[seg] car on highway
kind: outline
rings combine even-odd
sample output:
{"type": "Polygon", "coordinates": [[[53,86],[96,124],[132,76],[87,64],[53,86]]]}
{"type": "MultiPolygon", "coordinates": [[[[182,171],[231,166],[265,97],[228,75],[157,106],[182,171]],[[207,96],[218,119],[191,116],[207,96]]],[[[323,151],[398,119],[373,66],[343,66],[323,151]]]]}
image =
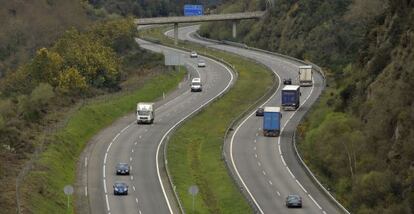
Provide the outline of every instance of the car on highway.
{"type": "Polygon", "coordinates": [[[129,175],[130,173],[130,167],[128,163],[118,163],[116,166],[116,174],[119,175],[129,175]]]}
{"type": "Polygon", "coordinates": [[[197,67],[206,67],[206,64],[204,60],[199,60],[197,65],[199,66],[197,67]]]}
{"type": "Polygon", "coordinates": [[[289,208],[294,208],[292,207],[301,208],[302,206],[302,198],[298,195],[288,195],[286,198],[286,206],[289,208]]]}
{"type": "Polygon", "coordinates": [[[286,79],[283,79],[283,84],[286,85],[291,85],[292,83],[292,79],[290,78],[286,79]]]}
{"type": "Polygon", "coordinates": [[[191,92],[200,92],[202,91],[202,87],[201,78],[193,78],[190,86],[191,90],[191,92]]]}
{"type": "Polygon", "coordinates": [[[193,50],[190,54],[190,58],[197,58],[198,56],[198,54],[194,51],[193,50]]]}
{"type": "Polygon", "coordinates": [[[113,186],[114,191],[114,195],[128,195],[128,185],[124,182],[115,182],[113,186]]]}
{"type": "Polygon", "coordinates": [[[264,108],[258,108],[256,111],[256,116],[264,116],[264,108]]]}

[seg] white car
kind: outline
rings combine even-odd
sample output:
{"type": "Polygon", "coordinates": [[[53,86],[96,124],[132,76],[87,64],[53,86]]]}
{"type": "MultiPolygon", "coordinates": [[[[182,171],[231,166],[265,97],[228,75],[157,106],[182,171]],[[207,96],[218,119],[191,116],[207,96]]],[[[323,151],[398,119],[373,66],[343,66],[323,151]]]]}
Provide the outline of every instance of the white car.
{"type": "Polygon", "coordinates": [[[190,57],[193,58],[197,58],[198,56],[198,54],[194,51],[193,50],[190,54],[190,57]]]}
{"type": "Polygon", "coordinates": [[[199,60],[198,63],[198,67],[206,67],[206,64],[204,60],[199,60]]]}

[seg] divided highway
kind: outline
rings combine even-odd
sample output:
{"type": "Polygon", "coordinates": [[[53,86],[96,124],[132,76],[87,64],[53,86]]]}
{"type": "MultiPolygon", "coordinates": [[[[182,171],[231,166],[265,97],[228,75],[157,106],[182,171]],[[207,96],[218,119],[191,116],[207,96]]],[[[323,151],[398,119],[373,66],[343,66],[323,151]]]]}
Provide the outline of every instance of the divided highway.
{"type": "MultiPolygon", "coordinates": [[[[314,72],[314,86],[301,89],[301,106],[296,112],[290,111],[283,111],[281,137],[276,138],[264,137],[262,133],[262,118],[254,116],[254,111],[243,119],[230,136],[227,149],[230,154],[231,166],[255,205],[260,213],[336,213],[340,212],[313,182],[308,176],[296,158],[292,138],[294,131],[300,120],[309,108],[317,99],[323,88],[323,77],[319,74],[314,72]],[[285,197],[290,194],[299,194],[303,201],[303,209],[288,209],[285,205],[285,197]]],[[[272,69],[279,79],[280,84],[284,78],[292,78],[293,84],[297,84],[298,66],[303,64],[277,56],[247,49],[225,45],[198,39],[192,36],[199,26],[181,27],[179,33],[179,39],[192,41],[207,46],[245,56],[261,63],[272,69]]],[[[281,106],[281,90],[283,86],[279,84],[279,87],[275,94],[262,105],[264,106],[281,106]]],[[[169,31],[165,34],[172,37],[173,32],[169,31]]]]}
{"type": "Polygon", "coordinates": [[[168,184],[164,182],[166,178],[160,165],[164,162],[159,158],[163,151],[160,144],[163,138],[185,119],[228,90],[235,80],[232,72],[222,64],[205,57],[206,68],[197,68],[197,59],[189,58],[189,53],[154,44],[137,39],[141,47],[153,51],[168,54],[180,55],[181,60],[190,68],[191,74],[185,83],[180,84],[179,88],[163,100],[156,103],[155,118],[154,125],[137,125],[134,112],[120,119],[94,137],[85,152],[83,157],[85,161],[80,173],[82,176],[81,180],[84,185],[84,194],[88,198],[90,213],[103,214],[127,214],[136,213],[140,214],[155,213],[169,213],[176,212],[174,202],[170,202],[168,199],[172,200],[169,190],[168,184]],[[114,196],[112,186],[115,181],[125,181],[129,186],[129,194],[125,196],[114,196]],[[115,172],[115,165],[121,162],[130,163],[132,173],[128,176],[117,176],[115,172]],[[188,80],[193,77],[201,77],[203,88],[202,92],[190,92],[188,80]]]}

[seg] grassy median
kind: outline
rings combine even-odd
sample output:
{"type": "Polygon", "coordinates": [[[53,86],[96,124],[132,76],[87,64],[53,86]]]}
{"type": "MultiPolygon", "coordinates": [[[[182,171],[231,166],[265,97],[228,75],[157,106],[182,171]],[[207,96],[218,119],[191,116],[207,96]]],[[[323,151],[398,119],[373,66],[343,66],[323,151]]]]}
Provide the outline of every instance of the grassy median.
{"type": "MultiPolygon", "coordinates": [[[[235,85],[224,97],[213,103],[203,111],[193,118],[185,123],[182,127],[178,129],[172,138],[168,146],[168,165],[178,192],[180,198],[187,213],[252,213],[251,209],[232,180],[228,173],[222,158],[222,154],[223,138],[226,130],[234,119],[255,102],[258,98],[263,96],[267,91],[271,89],[274,78],[270,70],[260,64],[254,62],[230,53],[204,48],[204,47],[186,42],[178,45],[202,53],[206,53],[223,59],[234,66],[238,74],[238,79],[235,85]],[[192,211],[192,198],[188,192],[188,188],[192,185],[198,185],[200,192],[195,199],[195,212],[192,211]]],[[[140,34],[145,38],[152,38],[153,41],[164,43],[172,44],[172,40],[165,37],[162,32],[166,29],[152,29],[140,34]]]]}
{"type": "Polygon", "coordinates": [[[184,77],[185,72],[183,68],[181,72],[167,73],[160,74],[149,78],[142,86],[135,90],[114,95],[109,95],[103,98],[95,100],[83,106],[70,117],[65,127],[56,134],[52,139],[54,143],[49,145],[46,151],[42,153],[35,167],[26,178],[21,190],[23,196],[29,203],[25,203],[23,213],[73,213],[73,208],[66,209],[67,199],[63,191],[64,186],[70,184],[74,184],[76,177],[75,173],[77,160],[86,144],[90,139],[102,129],[109,125],[117,119],[126,114],[133,111],[138,101],[152,101],[162,96],[163,92],[167,92],[176,88],[178,84],[184,77]]]}

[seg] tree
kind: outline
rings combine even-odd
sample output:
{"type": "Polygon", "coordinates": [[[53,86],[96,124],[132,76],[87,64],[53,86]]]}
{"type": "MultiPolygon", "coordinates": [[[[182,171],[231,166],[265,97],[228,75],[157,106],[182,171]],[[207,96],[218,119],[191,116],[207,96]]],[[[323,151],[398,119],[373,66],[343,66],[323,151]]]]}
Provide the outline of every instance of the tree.
{"type": "Polygon", "coordinates": [[[61,92],[72,95],[77,95],[87,89],[87,84],[85,78],[79,72],[76,68],[70,68],[62,72],[62,73],[59,78],[59,84],[58,88],[61,92]]]}
{"type": "Polygon", "coordinates": [[[39,82],[48,82],[51,86],[56,87],[58,84],[58,80],[63,64],[63,60],[61,56],[56,52],[50,51],[45,48],[40,48],[42,49],[38,50],[36,55],[32,62],[30,63],[29,67],[31,75],[33,75],[33,78],[39,82]]]}

